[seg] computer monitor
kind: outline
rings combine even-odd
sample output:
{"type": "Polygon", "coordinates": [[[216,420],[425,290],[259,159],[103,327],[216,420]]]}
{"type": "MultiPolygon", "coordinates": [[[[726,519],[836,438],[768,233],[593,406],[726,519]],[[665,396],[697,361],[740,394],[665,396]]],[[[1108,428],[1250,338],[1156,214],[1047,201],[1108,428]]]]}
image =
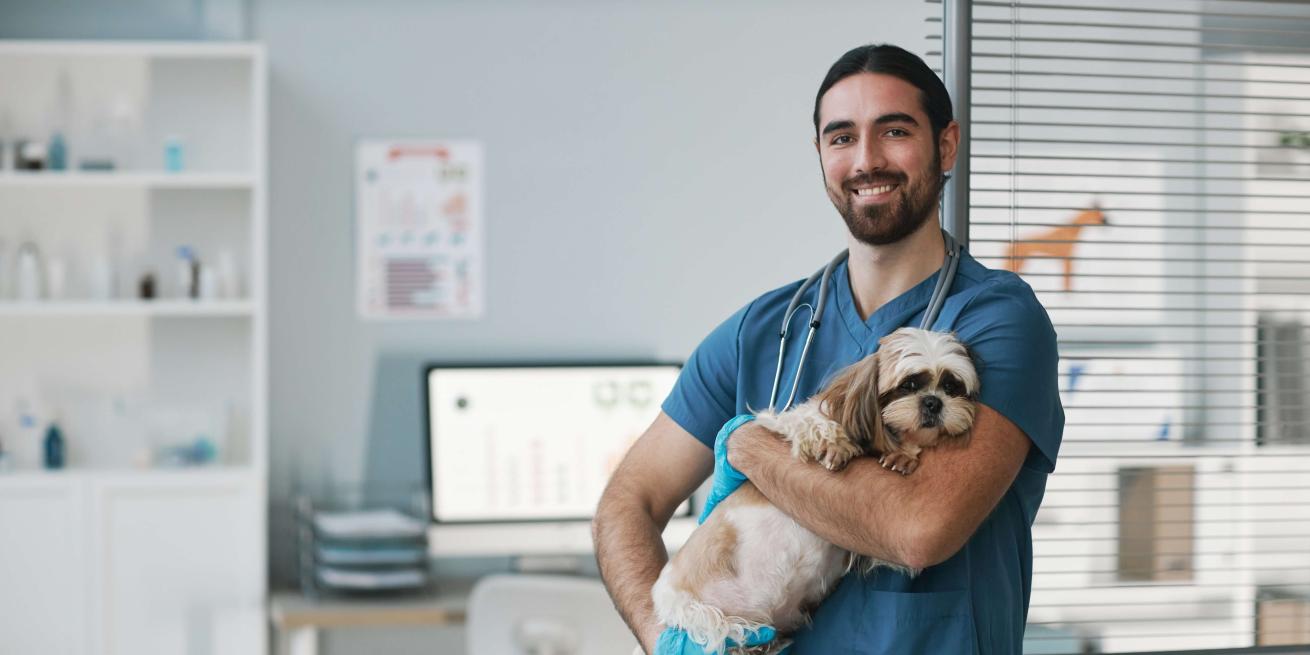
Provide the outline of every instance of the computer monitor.
{"type": "MultiPolygon", "coordinates": [[[[436,527],[432,546],[435,554],[510,554],[514,552],[561,552],[591,549],[586,528],[611,473],[632,444],[652,423],[676,380],[681,367],[664,363],[590,363],[550,365],[430,365],[426,370],[428,468],[432,518],[436,527]]],[[[691,507],[685,502],[678,513],[686,517],[691,507]]]]}

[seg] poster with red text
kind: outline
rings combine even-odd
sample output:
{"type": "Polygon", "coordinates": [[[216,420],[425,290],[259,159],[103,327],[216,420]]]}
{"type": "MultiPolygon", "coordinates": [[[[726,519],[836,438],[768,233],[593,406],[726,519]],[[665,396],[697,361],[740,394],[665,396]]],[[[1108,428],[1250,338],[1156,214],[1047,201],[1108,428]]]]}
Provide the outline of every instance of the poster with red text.
{"type": "Polygon", "coordinates": [[[364,319],[472,319],[481,317],[484,309],[482,195],[483,151],[480,142],[451,140],[359,141],[356,151],[356,246],[358,309],[364,319]]]}

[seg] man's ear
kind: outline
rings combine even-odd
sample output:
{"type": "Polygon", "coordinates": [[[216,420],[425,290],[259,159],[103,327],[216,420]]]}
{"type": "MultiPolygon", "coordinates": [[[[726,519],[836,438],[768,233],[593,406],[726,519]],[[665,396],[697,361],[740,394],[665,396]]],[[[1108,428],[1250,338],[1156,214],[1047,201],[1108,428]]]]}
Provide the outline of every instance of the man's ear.
{"type": "Polygon", "coordinates": [[[938,146],[941,157],[941,168],[943,172],[953,170],[958,154],[958,148],[960,136],[960,127],[956,121],[951,121],[941,132],[938,138],[938,146]]]}

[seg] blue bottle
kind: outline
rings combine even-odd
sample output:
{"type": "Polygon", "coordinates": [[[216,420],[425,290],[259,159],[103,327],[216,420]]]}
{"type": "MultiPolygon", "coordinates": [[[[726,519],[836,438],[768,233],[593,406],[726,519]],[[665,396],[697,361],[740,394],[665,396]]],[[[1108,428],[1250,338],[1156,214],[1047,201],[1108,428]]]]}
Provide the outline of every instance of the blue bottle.
{"type": "Polygon", "coordinates": [[[56,423],[52,422],[47,431],[44,441],[44,465],[46,469],[51,470],[63,469],[65,462],[65,451],[64,440],[61,431],[56,423]]]}
{"type": "Polygon", "coordinates": [[[48,170],[62,171],[67,169],[67,147],[63,136],[61,132],[57,131],[52,135],[48,148],[47,156],[48,170]]]}
{"type": "Polygon", "coordinates": [[[166,138],[164,154],[164,165],[165,171],[174,173],[183,171],[184,167],[184,150],[181,138],[176,136],[170,136],[166,138]]]}

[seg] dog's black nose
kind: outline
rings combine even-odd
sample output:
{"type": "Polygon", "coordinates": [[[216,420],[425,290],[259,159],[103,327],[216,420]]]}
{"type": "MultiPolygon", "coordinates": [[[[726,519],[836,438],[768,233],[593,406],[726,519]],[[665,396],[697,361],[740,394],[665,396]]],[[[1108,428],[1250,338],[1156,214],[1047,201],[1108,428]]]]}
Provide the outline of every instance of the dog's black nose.
{"type": "Polygon", "coordinates": [[[936,413],[941,411],[943,405],[941,399],[932,395],[924,396],[922,403],[925,410],[931,413],[936,413]]]}

